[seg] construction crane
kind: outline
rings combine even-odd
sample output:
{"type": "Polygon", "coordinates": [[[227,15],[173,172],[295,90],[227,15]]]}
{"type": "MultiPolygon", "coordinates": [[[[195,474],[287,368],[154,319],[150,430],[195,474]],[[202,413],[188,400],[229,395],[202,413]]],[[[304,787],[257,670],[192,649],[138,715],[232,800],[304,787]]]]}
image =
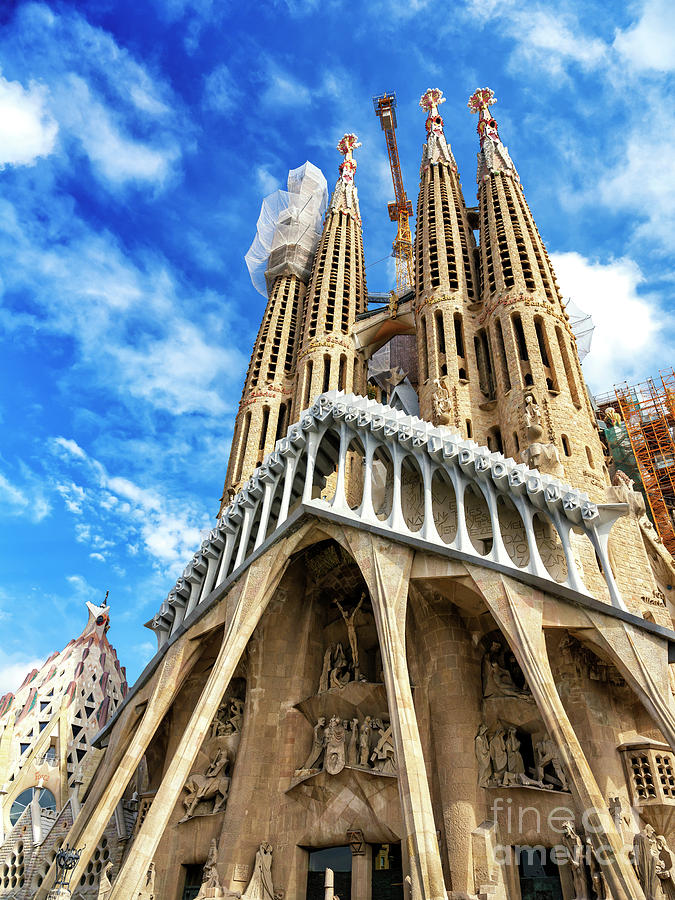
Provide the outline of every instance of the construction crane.
{"type": "Polygon", "coordinates": [[[373,97],[373,105],[385,136],[394,188],[395,202],[387,204],[390,220],[397,222],[397,233],[393,245],[393,256],[396,261],[396,290],[399,297],[414,286],[413,249],[409,219],[412,214],[412,203],[407,197],[403,183],[395,133],[397,123],[395,110],[396,106],[396,96],[393,91],[373,97]]]}

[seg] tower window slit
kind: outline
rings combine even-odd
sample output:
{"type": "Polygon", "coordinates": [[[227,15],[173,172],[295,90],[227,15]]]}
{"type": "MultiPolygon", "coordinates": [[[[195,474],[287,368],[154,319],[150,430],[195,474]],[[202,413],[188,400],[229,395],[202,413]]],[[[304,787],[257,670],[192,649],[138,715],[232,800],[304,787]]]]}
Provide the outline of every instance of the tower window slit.
{"type": "Polygon", "coordinates": [[[506,234],[499,194],[497,177],[493,175],[491,179],[491,187],[496,234],[498,243],[499,253],[505,287],[512,287],[515,283],[506,234]]]}
{"type": "Polygon", "coordinates": [[[514,193],[522,214],[534,252],[537,264],[547,297],[552,303],[554,299],[554,293],[551,281],[547,267],[544,263],[544,258],[550,267],[550,263],[546,252],[528,206],[525,201],[520,188],[514,188],[514,193]]]}
{"type": "Polygon", "coordinates": [[[529,356],[521,316],[517,313],[512,316],[512,320],[516,338],[516,341],[521,361],[529,361],[529,356]]]}
{"type": "Polygon", "coordinates": [[[266,440],[268,427],[269,423],[270,409],[267,405],[263,407],[263,412],[259,445],[259,450],[261,451],[264,449],[266,440]]]}
{"type": "Polygon", "coordinates": [[[560,326],[556,326],[556,334],[570,393],[574,404],[579,408],[580,404],[576,381],[572,367],[567,347],[562,330],[560,326]]]}
{"type": "Polygon", "coordinates": [[[466,290],[469,298],[475,299],[475,292],[473,272],[472,270],[467,233],[467,224],[462,215],[462,204],[460,201],[457,182],[454,178],[451,178],[451,186],[456,216],[460,234],[460,241],[465,277],[466,290]]]}
{"type": "Polygon", "coordinates": [[[340,358],[339,370],[338,385],[338,390],[345,390],[346,373],[347,359],[345,355],[341,355],[340,358]]]}
{"type": "Polygon", "coordinates": [[[427,332],[426,317],[422,315],[421,320],[420,365],[420,375],[423,383],[428,377],[427,348],[427,332]]]}
{"type": "Polygon", "coordinates": [[[437,344],[438,353],[443,356],[446,352],[443,315],[439,310],[435,315],[435,321],[437,344]]]}
{"type": "Polygon", "coordinates": [[[505,348],[502,326],[500,320],[495,320],[495,329],[496,339],[502,372],[505,392],[511,391],[511,383],[508,369],[508,365],[505,348]]]}
{"type": "Polygon", "coordinates": [[[550,352],[545,324],[541,317],[537,316],[534,320],[536,334],[540,352],[541,359],[545,369],[546,380],[548,389],[554,391],[559,390],[556,374],[552,362],[552,355],[550,352]]]}
{"type": "Polygon", "coordinates": [[[494,379],[488,333],[485,329],[480,329],[474,337],[474,345],[479,376],[479,386],[483,394],[489,399],[493,399],[495,395],[494,379]]]}
{"type": "Polygon", "coordinates": [[[245,414],[241,437],[238,448],[237,461],[235,472],[234,481],[235,483],[240,480],[243,466],[245,451],[247,445],[250,426],[251,412],[249,409],[245,414]]]}
{"type": "Polygon", "coordinates": [[[330,356],[326,355],[323,358],[323,372],[322,393],[329,391],[330,380],[331,360],[330,356]]]}
{"type": "Polygon", "coordinates": [[[440,167],[433,167],[438,169],[439,187],[446,254],[446,259],[448,274],[449,288],[452,290],[457,290],[459,286],[455,249],[452,228],[452,221],[448,199],[446,179],[447,175],[446,170],[440,171],[440,167]]]}
{"type": "Polygon", "coordinates": [[[308,408],[311,390],[311,385],[313,374],[313,363],[310,359],[305,368],[305,386],[304,395],[303,408],[308,408]]]}
{"type": "Polygon", "coordinates": [[[275,444],[283,437],[286,429],[287,407],[286,403],[281,403],[279,407],[275,440],[275,444]]]}

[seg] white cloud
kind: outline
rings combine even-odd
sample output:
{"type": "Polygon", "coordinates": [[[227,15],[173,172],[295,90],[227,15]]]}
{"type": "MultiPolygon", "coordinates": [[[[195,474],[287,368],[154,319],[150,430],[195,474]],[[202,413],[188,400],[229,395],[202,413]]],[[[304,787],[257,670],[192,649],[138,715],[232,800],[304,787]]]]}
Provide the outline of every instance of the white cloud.
{"type": "Polygon", "coordinates": [[[266,61],[266,71],[264,76],[266,87],[261,98],[265,105],[275,107],[301,107],[309,105],[312,99],[312,94],[308,87],[268,57],[266,61]]]}
{"type": "Polygon", "coordinates": [[[41,669],[44,663],[44,659],[40,659],[22,654],[9,654],[0,648],[0,695],[10,692],[15,693],[23,682],[29,672],[35,669],[41,669]]]}
{"type": "Polygon", "coordinates": [[[614,42],[614,47],[626,62],[636,70],[674,71],[675,67],[675,18],[672,0],[645,0],[641,17],[636,23],[626,30],[617,32],[614,42]]]}
{"type": "Polygon", "coordinates": [[[0,142],[0,165],[27,165],[34,164],[38,158],[47,156],[53,151],[58,131],[58,125],[46,107],[47,91],[43,85],[31,82],[27,91],[19,82],[9,81],[0,75],[0,121],[2,125],[2,138],[0,142]]]}
{"type": "Polygon", "coordinates": [[[638,290],[644,279],[641,270],[633,260],[625,258],[603,262],[588,260],[577,252],[551,253],[552,260],[564,297],[572,299],[579,307],[592,316],[595,327],[590,353],[583,364],[584,374],[592,389],[599,391],[608,390],[617,382],[638,380],[670,360],[673,347],[663,346],[663,314],[652,297],[639,295],[638,290]]]}
{"type": "Polygon", "coordinates": [[[225,115],[231,113],[241,101],[243,95],[232,74],[225,64],[221,64],[207,75],[204,82],[204,89],[202,102],[205,109],[225,115]]]}
{"type": "Polygon", "coordinates": [[[279,180],[274,174],[270,172],[267,166],[261,165],[256,168],[255,174],[258,185],[262,193],[266,195],[276,190],[281,186],[279,180]]]}
{"type": "Polygon", "coordinates": [[[51,511],[51,505],[45,495],[40,479],[24,465],[22,465],[19,481],[11,481],[0,472],[0,512],[10,516],[22,516],[34,522],[41,522],[51,511]]]}

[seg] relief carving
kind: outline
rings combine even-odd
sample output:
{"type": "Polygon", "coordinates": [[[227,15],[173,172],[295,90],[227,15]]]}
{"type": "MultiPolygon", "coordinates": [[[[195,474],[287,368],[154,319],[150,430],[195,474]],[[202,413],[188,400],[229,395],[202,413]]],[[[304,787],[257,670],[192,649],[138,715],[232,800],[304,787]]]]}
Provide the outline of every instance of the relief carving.
{"type": "Polygon", "coordinates": [[[222,811],[226,804],[229,792],[233,767],[243,723],[244,703],[241,698],[225,695],[210,726],[209,735],[202,746],[198,758],[201,762],[201,767],[189,775],[184,786],[186,795],[182,802],[186,811],[180,822],[185,822],[197,816],[212,815],[222,811]]]}
{"type": "Polygon", "coordinates": [[[386,775],[397,775],[397,764],[390,721],[366,715],[361,723],[357,716],[349,720],[341,720],[335,715],[330,718],[326,727],[326,717],[320,717],[314,727],[314,735],[312,747],[305,764],[295,772],[295,777],[304,777],[315,774],[324,769],[329,775],[335,775],[342,771],[345,766],[364,769],[386,775]]]}
{"type": "MultiPolygon", "coordinates": [[[[532,740],[534,765],[531,769],[531,776],[526,774],[526,767],[522,752],[522,741],[515,726],[498,721],[491,731],[486,723],[481,724],[474,740],[474,748],[478,769],[478,786],[483,788],[494,787],[511,787],[524,786],[550,790],[569,791],[569,783],[561,762],[559,753],[555,744],[548,735],[544,735],[537,741],[532,740]]],[[[522,734],[524,738],[530,739],[530,735],[522,734]]]]}

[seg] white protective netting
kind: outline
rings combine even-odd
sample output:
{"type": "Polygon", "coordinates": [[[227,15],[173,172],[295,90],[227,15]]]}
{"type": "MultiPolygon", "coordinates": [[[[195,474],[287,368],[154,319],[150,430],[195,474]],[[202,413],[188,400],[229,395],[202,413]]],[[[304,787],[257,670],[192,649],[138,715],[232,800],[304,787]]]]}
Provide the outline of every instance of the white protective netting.
{"type": "Polygon", "coordinates": [[[320,169],[308,161],[303,165],[288,172],[288,190],[277,190],[263,200],[255,239],[244,257],[254,286],[259,293],[267,297],[265,274],[270,253],[284,246],[297,246],[307,250],[310,256],[314,251],[321,235],[323,218],[327,205],[328,197],[327,182],[320,169]]]}
{"type": "Polygon", "coordinates": [[[566,299],[565,308],[569,318],[570,326],[576,338],[579,360],[582,362],[590,352],[593,333],[595,327],[591,315],[582,310],[579,306],[570,299],[566,299]]]}

